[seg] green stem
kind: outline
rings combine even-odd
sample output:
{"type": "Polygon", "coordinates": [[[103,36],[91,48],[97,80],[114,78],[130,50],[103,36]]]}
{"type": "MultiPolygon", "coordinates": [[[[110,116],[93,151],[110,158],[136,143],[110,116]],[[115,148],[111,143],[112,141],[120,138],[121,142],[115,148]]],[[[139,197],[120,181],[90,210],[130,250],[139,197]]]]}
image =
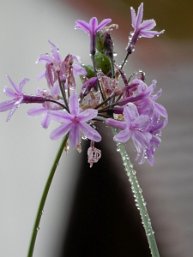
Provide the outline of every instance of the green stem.
{"type": "Polygon", "coordinates": [[[33,255],[34,248],[38,231],[39,231],[39,226],[41,218],[45,204],[50,187],[56,170],[60,159],[67,142],[68,136],[66,136],[62,142],[60,146],[53,164],[48,178],[44,188],[42,196],[40,201],[39,206],[36,217],[33,229],[30,243],[28,251],[27,257],[32,257],[33,255]]]}
{"type": "Polygon", "coordinates": [[[143,196],[141,187],[140,186],[136,175],[136,171],[135,171],[125,148],[124,144],[118,143],[117,144],[117,150],[120,154],[130,183],[136,206],[140,213],[141,218],[143,226],[145,230],[146,237],[148,242],[152,257],[160,257],[153,230],[152,227],[150,218],[146,207],[146,203],[143,196]]]}

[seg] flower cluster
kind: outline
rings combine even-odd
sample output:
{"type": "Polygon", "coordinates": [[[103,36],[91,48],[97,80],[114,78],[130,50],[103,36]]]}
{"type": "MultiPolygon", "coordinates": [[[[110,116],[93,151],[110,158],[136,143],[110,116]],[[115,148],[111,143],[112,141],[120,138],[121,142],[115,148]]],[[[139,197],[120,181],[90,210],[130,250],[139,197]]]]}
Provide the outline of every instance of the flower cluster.
{"type": "Polygon", "coordinates": [[[167,111],[157,100],[161,94],[161,90],[156,91],[156,82],[154,79],[151,84],[147,85],[144,74],[141,70],[134,75],[127,78],[124,68],[127,58],[133,51],[138,39],[142,37],[149,38],[160,35],[162,32],[152,31],[156,24],[154,20],[142,20],[143,16],[143,3],[138,8],[137,14],[132,7],[131,12],[132,26],[134,31],[130,33],[129,41],[126,50],[126,57],[121,65],[116,64],[114,54],[111,32],[117,25],[111,23],[111,19],[105,19],[99,23],[96,17],[91,18],[89,23],[81,20],[76,21],[75,28],[82,30],[87,33],[90,39],[90,45],[91,65],[85,65],[81,64],[80,58],[74,55],[70,54],[63,58],[60,54],[58,49],[50,40],[51,54],[41,54],[37,62],[45,63],[45,69],[42,75],[46,80],[48,85],[47,89],[38,89],[34,95],[28,95],[23,92],[23,86],[27,83],[27,79],[22,80],[19,84],[14,83],[9,76],[8,78],[12,88],[6,87],[3,92],[11,99],[0,103],[0,112],[9,111],[8,120],[9,120],[17,108],[22,104],[36,104],[27,113],[32,116],[41,115],[42,119],[41,124],[43,128],[48,128],[51,122],[58,122],[58,127],[54,129],[51,134],[51,139],[57,139],[66,136],[70,147],[75,148],[80,151],[82,138],[87,138],[90,142],[90,146],[88,150],[88,161],[91,166],[101,158],[101,151],[95,147],[95,142],[101,141],[101,136],[97,130],[97,124],[102,123],[116,129],[116,134],[113,139],[118,142],[125,143],[131,139],[137,154],[136,158],[139,163],[143,163],[146,159],[150,164],[153,164],[154,158],[154,154],[160,143],[161,139],[161,132],[167,123],[167,111]],[[77,77],[80,77],[82,82],[80,93],[77,89],[77,77]]]}

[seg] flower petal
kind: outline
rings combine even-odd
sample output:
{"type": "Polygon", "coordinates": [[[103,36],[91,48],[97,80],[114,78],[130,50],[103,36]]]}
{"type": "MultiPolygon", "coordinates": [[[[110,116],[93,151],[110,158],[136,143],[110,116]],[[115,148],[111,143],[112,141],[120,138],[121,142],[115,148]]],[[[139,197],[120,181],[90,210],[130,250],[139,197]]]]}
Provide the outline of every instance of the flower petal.
{"type": "Polygon", "coordinates": [[[48,41],[52,48],[51,50],[54,60],[55,61],[59,63],[63,60],[62,59],[59,53],[59,50],[57,46],[49,40],[48,41]]]}
{"type": "Polygon", "coordinates": [[[97,31],[98,21],[96,17],[92,17],[89,22],[90,29],[90,33],[93,35],[95,35],[97,31]]]}
{"type": "Polygon", "coordinates": [[[13,108],[15,104],[15,100],[13,99],[11,100],[5,101],[1,103],[0,104],[0,112],[3,112],[9,110],[13,108]]]}
{"type": "Polygon", "coordinates": [[[107,18],[103,20],[99,23],[99,24],[96,29],[98,30],[96,31],[99,31],[105,27],[107,25],[112,22],[112,19],[108,18],[107,18]]]}
{"type": "Polygon", "coordinates": [[[126,129],[122,130],[117,134],[113,137],[114,140],[122,143],[126,143],[130,138],[131,136],[131,132],[127,127],[126,129]]]}
{"type": "Polygon", "coordinates": [[[37,63],[41,62],[52,63],[53,60],[51,56],[48,55],[50,54],[41,54],[36,62],[37,63]]]}
{"type": "Polygon", "coordinates": [[[25,78],[19,83],[18,87],[21,94],[22,92],[22,90],[25,85],[29,80],[30,79],[25,78]]]}
{"type": "Polygon", "coordinates": [[[136,19],[135,24],[135,28],[138,29],[142,21],[143,17],[143,4],[142,2],[138,8],[136,19]]]}
{"type": "Polygon", "coordinates": [[[68,112],[56,110],[50,110],[49,113],[52,117],[54,119],[59,122],[71,122],[72,118],[73,118],[72,115],[71,116],[68,112]]]}
{"type": "Polygon", "coordinates": [[[85,136],[89,139],[93,141],[97,142],[101,141],[101,135],[93,128],[89,125],[85,123],[80,123],[79,125],[81,130],[84,135],[85,136]]]}
{"type": "Polygon", "coordinates": [[[31,116],[34,116],[39,115],[45,112],[47,110],[45,108],[41,106],[42,107],[38,106],[33,108],[32,108],[29,110],[28,110],[27,114],[31,116]]]}
{"type": "Polygon", "coordinates": [[[19,95],[20,93],[20,91],[18,87],[8,75],[7,77],[11,85],[15,90],[19,95]]]}
{"type": "Polygon", "coordinates": [[[133,120],[139,116],[137,108],[135,104],[129,103],[129,105],[128,103],[126,107],[125,105],[123,112],[124,118],[127,123],[128,123],[132,122],[130,121],[133,120]]]}
{"type": "Polygon", "coordinates": [[[80,143],[80,129],[79,125],[75,124],[71,124],[71,126],[69,136],[70,146],[73,148],[77,147],[80,143]]]}
{"type": "Polygon", "coordinates": [[[134,8],[132,7],[130,7],[131,17],[131,23],[133,28],[135,29],[136,19],[136,13],[134,8]]]}
{"type": "Polygon", "coordinates": [[[71,123],[66,123],[68,124],[63,124],[57,128],[53,131],[52,132],[50,136],[50,138],[55,140],[65,135],[70,131],[71,127],[71,123]]]}
{"type": "Polygon", "coordinates": [[[82,29],[84,32],[89,33],[90,33],[90,27],[88,23],[82,20],[77,20],[75,24],[75,28],[78,29],[82,29]]]}
{"type": "Polygon", "coordinates": [[[76,93],[72,93],[70,96],[69,101],[69,105],[70,113],[77,116],[79,113],[79,104],[78,97],[76,93]]]}
{"type": "Polygon", "coordinates": [[[78,115],[79,120],[82,122],[86,122],[93,119],[93,118],[97,117],[98,111],[94,109],[87,109],[83,111],[78,115]]]}
{"type": "Polygon", "coordinates": [[[165,118],[166,118],[167,121],[168,119],[168,114],[166,108],[162,105],[158,103],[154,103],[154,107],[156,110],[158,114],[159,112],[159,116],[160,115],[165,118]]]}
{"type": "Polygon", "coordinates": [[[45,114],[44,112],[43,118],[41,122],[42,127],[44,128],[48,128],[50,124],[50,120],[51,122],[50,116],[48,112],[46,112],[45,114]]]}
{"type": "Polygon", "coordinates": [[[134,122],[134,126],[139,129],[144,131],[149,125],[150,121],[148,116],[146,115],[141,115],[137,117],[134,122]]]}
{"type": "Polygon", "coordinates": [[[146,31],[153,29],[156,25],[156,23],[154,19],[147,19],[149,20],[144,20],[140,25],[140,29],[143,30],[148,30],[146,31]]]}
{"type": "Polygon", "coordinates": [[[115,128],[124,129],[126,128],[126,123],[123,121],[116,120],[114,119],[109,118],[105,120],[105,123],[109,126],[111,126],[115,128]]]}
{"type": "Polygon", "coordinates": [[[12,98],[15,98],[17,95],[15,91],[11,88],[5,87],[4,90],[3,90],[6,95],[12,98]]]}

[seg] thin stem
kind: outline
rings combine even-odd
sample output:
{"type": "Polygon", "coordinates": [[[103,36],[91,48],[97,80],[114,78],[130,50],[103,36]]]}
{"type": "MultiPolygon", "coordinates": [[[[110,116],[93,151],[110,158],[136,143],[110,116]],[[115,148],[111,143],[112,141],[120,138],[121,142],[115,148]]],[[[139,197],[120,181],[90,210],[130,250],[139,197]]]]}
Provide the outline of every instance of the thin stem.
{"type": "Polygon", "coordinates": [[[92,55],[91,53],[91,58],[93,66],[93,69],[96,75],[96,72],[97,74],[96,69],[95,57],[95,53],[93,53],[92,55]]]}
{"type": "Polygon", "coordinates": [[[68,136],[66,136],[62,142],[60,146],[53,164],[51,168],[50,173],[49,175],[43,191],[43,192],[39,205],[33,229],[30,243],[28,251],[27,257],[32,257],[33,255],[34,248],[38,231],[39,231],[39,227],[41,218],[45,204],[50,187],[55,173],[57,167],[62,154],[67,142],[68,136]]]}
{"type": "Polygon", "coordinates": [[[114,60],[113,56],[111,57],[109,57],[111,62],[111,73],[112,71],[111,77],[114,78],[115,78],[115,73],[114,64],[114,60]]]}
{"type": "Polygon", "coordinates": [[[118,104],[118,102],[122,96],[122,94],[120,94],[117,98],[115,102],[111,104],[109,104],[109,106],[102,108],[104,109],[99,109],[98,112],[104,112],[110,110],[114,110],[112,108],[118,104]]]}
{"type": "Polygon", "coordinates": [[[97,109],[108,102],[109,101],[114,97],[114,94],[112,95],[107,98],[101,103],[94,108],[97,109]]]}
{"type": "Polygon", "coordinates": [[[135,201],[136,206],[140,213],[141,218],[143,226],[145,230],[146,237],[148,242],[152,257],[160,257],[156,242],[156,241],[152,227],[150,218],[146,207],[146,203],[143,196],[141,187],[140,186],[136,175],[136,171],[133,168],[133,166],[128,155],[124,145],[120,143],[117,143],[117,151],[120,153],[126,173],[130,182],[132,191],[135,201]]]}
{"type": "Polygon", "coordinates": [[[45,101],[54,103],[58,105],[64,109],[68,110],[67,109],[67,107],[59,102],[51,99],[45,99],[45,101]]]}
{"type": "Polygon", "coordinates": [[[132,53],[128,51],[127,52],[127,53],[121,65],[120,70],[122,70],[128,58],[128,56],[132,53]]]}
{"type": "Polygon", "coordinates": [[[66,97],[66,93],[64,87],[64,85],[62,85],[62,81],[60,80],[59,71],[58,74],[58,79],[60,90],[62,94],[63,99],[66,106],[66,108],[69,112],[68,102],[66,97]]]}

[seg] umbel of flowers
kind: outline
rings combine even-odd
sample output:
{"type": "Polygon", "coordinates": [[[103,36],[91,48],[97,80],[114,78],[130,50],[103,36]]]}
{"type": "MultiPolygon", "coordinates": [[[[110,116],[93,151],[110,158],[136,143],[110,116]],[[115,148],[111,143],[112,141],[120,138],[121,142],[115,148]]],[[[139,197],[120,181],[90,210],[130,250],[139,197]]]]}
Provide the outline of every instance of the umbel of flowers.
{"type": "Polygon", "coordinates": [[[25,104],[30,104],[33,106],[27,111],[30,116],[41,116],[41,126],[47,130],[51,122],[55,123],[56,127],[51,133],[50,137],[54,140],[64,138],[57,154],[44,189],[38,210],[27,257],[32,257],[38,229],[42,213],[50,186],[60,158],[64,149],[68,149],[67,145],[80,151],[82,138],[90,140],[90,146],[87,151],[88,161],[91,168],[101,157],[101,151],[95,147],[95,142],[99,142],[103,139],[97,129],[99,123],[112,128],[114,134],[113,139],[117,145],[117,149],[120,153],[132,190],[135,199],[136,205],[139,210],[149,246],[153,257],[159,257],[159,254],[149,216],[147,211],[145,202],[134,170],[124,146],[131,139],[136,153],[136,160],[140,165],[146,161],[151,165],[154,163],[154,154],[161,141],[161,134],[162,130],[167,124],[168,118],[166,108],[157,102],[162,90],[156,90],[156,79],[149,84],[146,83],[145,73],[141,71],[131,75],[126,74],[124,69],[128,58],[134,51],[137,41],[141,38],[151,38],[158,36],[164,32],[163,30],[159,32],[153,30],[156,24],[153,19],[147,20],[143,20],[143,2],[138,8],[137,13],[131,6],[131,22],[133,30],[129,34],[125,57],[121,64],[117,64],[115,58],[113,41],[111,35],[112,30],[119,26],[111,23],[111,19],[104,19],[99,23],[96,17],[91,18],[88,23],[82,20],[77,20],[74,27],[83,31],[88,34],[90,42],[90,48],[91,64],[87,65],[81,64],[80,58],[72,54],[62,57],[56,45],[49,41],[51,52],[50,54],[41,54],[36,63],[44,63],[45,67],[42,77],[47,81],[47,89],[36,89],[36,93],[32,95],[25,94],[23,88],[29,80],[24,78],[21,82],[16,83],[8,76],[10,87],[5,87],[4,92],[10,99],[0,103],[0,112],[8,111],[7,122],[12,116],[19,106],[25,104]]]}
{"type": "Polygon", "coordinates": [[[96,17],[91,18],[89,23],[82,20],[76,20],[75,28],[82,30],[88,34],[90,41],[90,53],[92,61],[92,65],[82,65],[79,57],[69,54],[65,57],[61,56],[57,47],[49,41],[51,52],[50,54],[41,54],[37,62],[45,63],[45,70],[42,76],[46,79],[48,87],[45,89],[37,89],[35,95],[26,95],[23,88],[29,79],[24,79],[18,84],[14,82],[8,77],[11,87],[5,87],[4,92],[11,99],[4,102],[0,103],[0,112],[9,111],[7,120],[9,120],[17,108],[22,104],[33,104],[33,108],[29,109],[28,114],[32,116],[41,115],[42,120],[41,124],[43,128],[48,128],[51,121],[55,122],[59,125],[51,134],[51,139],[58,139],[66,135],[68,136],[68,143],[70,147],[81,150],[81,143],[82,137],[89,139],[91,143],[91,147],[88,152],[88,159],[91,165],[101,157],[100,150],[96,149],[95,143],[102,140],[101,136],[97,130],[97,126],[99,122],[117,129],[117,134],[112,138],[118,142],[125,143],[132,140],[134,146],[137,154],[136,159],[140,164],[146,160],[153,165],[154,158],[154,154],[160,143],[161,139],[161,131],[167,123],[167,113],[165,109],[157,100],[161,94],[161,90],[156,91],[156,82],[154,79],[149,86],[146,83],[144,73],[140,71],[128,78],[124,70],[124,66],[128,57],[132,53],[139,38],[143,37],[150,38],[161,35],[163,31],[159,32],[151,30],[157,25],[153,19],[147,20],[143,20],[143,4],[141,4],[136,12],[131,6],[131,22],[133,29],[129,36],[129,41],[126,50],[126,57],[121,65],[117,64],[114,58],[113,43],[111,36],[111,31],[116,25],[110,25],[112,19],[105,19],[99,23],[96,17]],[[79,93],[76,83],[77,75],[81,78],[82,84],[79,93]]]}

